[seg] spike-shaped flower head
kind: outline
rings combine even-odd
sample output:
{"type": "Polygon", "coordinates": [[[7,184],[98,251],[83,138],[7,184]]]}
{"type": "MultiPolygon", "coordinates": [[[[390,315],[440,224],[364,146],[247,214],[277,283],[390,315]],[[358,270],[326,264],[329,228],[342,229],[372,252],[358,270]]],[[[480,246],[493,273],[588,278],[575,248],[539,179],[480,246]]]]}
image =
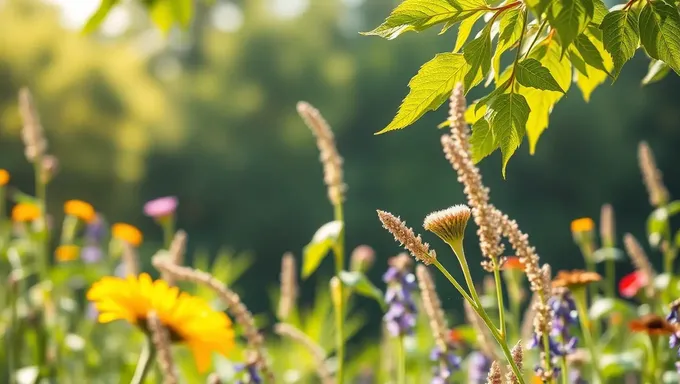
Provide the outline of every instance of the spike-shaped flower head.
{"type": "Polygon", "coordinates": [[[462,205],[455,205],[449,208],[431,213],[424,219],[423,227],[427,230],[434,233],[448,244],[454,244],[459,243],[463,239],[468,220],[470,219],[471,213],[469,206],[462,205]]]}
{"type": "MultiPolygon", "coordinates": [[[[679,359],[680,357],[680,299],[677,299],[670,304],[670,312],[666,318],[667,321],[675,330],[670,336],[669,344],[670,348],[678,350],[677,351],[679,359]]],[[[678,373],[680,373],[680,366],[676,362],[676,368],[678,368],[678,373]]]]}
{"type": "MultiPolygon", "coordinates": [[[[560,289],[548,300],[548,304],[553,314],[552,325],[549,335],[547,335],[550,348],[550,358],[553,363],[553,368],[552,372],[546,372],[544,367],[537,366],[534,371],[541,377],[545,378],[556,377],[559,373],[559,362],[562,357],[566,357],[576,352],[576,347],[578,339],[570,334],[569,327],[578,323],[578,314],[576,304],[570,292],[565,289],[560,289]]],[[[546,335],[539,336],[535,334],[533,339],[528,346],[531,348],[542,348],[543,344],[543,339],[546,335]]]]}
{"type": "Polygon", "coordinates": [[[438,362],[434,369],[433,376],[430,384],[447,384],[452,382],[451,379],[452,373],[460,368],[461,361],[462,359],[454,353],[454,349],[452,346],[448,346],[444,351],[439,346],[435,346],[431,352],[430,357],[431,361],[438,362]]]}
{"type": "Polygon", "coordinates": [[[389,260],[389,268],[383,276],[383,280],[387,285],[385,296],[385,300],[389,308],[383,318],[386,324],[387,329],[392,336],[408,335],[412,333],[415,327],[416,321],[417,308],[413,298],[413,291],[417,289],[417,285],[415,275],[411,272],[412,262],[409,256],[404,253],[394,257],[389,260]]]}

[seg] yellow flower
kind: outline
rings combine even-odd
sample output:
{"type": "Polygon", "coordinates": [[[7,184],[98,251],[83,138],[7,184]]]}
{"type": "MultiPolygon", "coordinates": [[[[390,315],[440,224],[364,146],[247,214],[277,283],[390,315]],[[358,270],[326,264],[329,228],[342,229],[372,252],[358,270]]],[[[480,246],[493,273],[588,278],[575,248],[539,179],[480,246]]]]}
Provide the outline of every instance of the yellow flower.
{"type": "Polygon", "coordinates": [[[77,217],[87,223],[91,223],[95,219],[96,215],[95,211],[92,205],[84,201],[78,200],[70,200],[65,203],[64,208],[65,214],[77,217]]]}
{"type": "Polygon", "coordinates": [[[142,243],[143,239],[143,235],[139,229],[129,224],[123,223],[115,223],[112,227],[112,237],[129,243],[134,246],[138,246],[142,243]]]}
{"type": "Polygon", "coordinates": [[[10,175],[8,171],[4,169],[0,169],[0,186],[4,186],[7,185],[10,179],[10,175]]]}
{"type": "Polygon", "coordinates": [[[178,288],[169,286],[164,280],[152,280],[148,274],[144,273],[138,276],[129,276],[125,279],[107,276],[94,283],[87,293],[87,299],[93,302],[99,313],[98,322],[106,323],[118,320],[125,320],[145,329],[147,317],[151,311],[155,312],[161,323],[168,328],[172,341],[184,342],[193,353],[198,370],[203,373],[209,368],[213,351],[226,355],[234,348],[234,333],[231,321],[225,313],[213,310],[204,299],[190,295],[184,292],[180,293],[178,288]]]}
{"type": "Polygon", "coordinates": [[[41,216],[41,212],[40,208],[36,205],[31,203],[18,203],[12,210],[12,220],[18,222],[29,222],[33,221],[37,219],[41,216]]]}
{"type": "Polygon", "coordinates": [[[80,253],[80,248],[75,245],[62,245],[57,247],[55,251],[55,259],[59,262],[65,262],[72,261],[77,259],[80,253]]]}
{"type": "Polygon", "coordinates": [[[593,231],[594,227],[594,221],[590,218],[579,218],[571,222],[571,233],[578,233],[589,232],[593,231]]]}

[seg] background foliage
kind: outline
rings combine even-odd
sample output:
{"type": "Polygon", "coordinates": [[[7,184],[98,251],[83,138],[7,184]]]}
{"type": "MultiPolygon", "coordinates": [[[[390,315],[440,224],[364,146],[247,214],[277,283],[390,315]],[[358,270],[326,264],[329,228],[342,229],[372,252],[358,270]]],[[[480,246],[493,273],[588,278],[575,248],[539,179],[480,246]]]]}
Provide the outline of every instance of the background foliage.
{"type": "MultiPolygon", "coordinates": [[[[378,266],[399,250],[375,219],[375,208],[397,211],[414,226],[426,213],[464,200],[454,173],[439,152],[439,132],[434,127],[446,118],[443,111],[426,115],[411,130],[380,137],[372,135],[387,124],[407,90],[405,85],[424,61],[452,48],[454,33],[437,38],[436,31],[406,35],[390,43],[357,35],[379,24],[398,2],[328,0],[323,2],[250,0],[197,5],[189,32],[170,31],[167,37],[152,27],[146,13],[135,4],[122,4],[105,19],[101,29],[88,37],[71,28],[58,7],[33,0],[6,0],[0,4],[0,152],[2,166],[12,172],[15,183],[31,188],[32,171],[21,153],[16,95],[22,84],[34,90],[52,150],[61,162],[61,174],[54,180],[50,203],[56,213],[67,198],[88,199],[112,221],[123,220],[138,223],[146,232],[149,251],[160,245],[160,231],[140,213],[143,201],[171,193],[180,197],[179,226],[190,232],[190,249],[205,247],[213,255],[222,244],[254,256],[254,268],[238,282],[245,300],[255,312],[271,309],[264,281],[276,282],[280,255],[289,249],[299,254],[318,226],[330,216],[313,139],[295,113],[295,103],[302,98],[315,104],[335,128],[340,152],[346,158],[348,245],[367,243],[378,249],[378,266]]],[[[521,146],[503,182],[496,158],[481,165],[495,202],[520,223],[542,255],[556,270],[580,263],[567,226],[577,216],[597,216],[601,202],[613,203],[620,228],[644,238],[643,220],[649,211],[635,160],[636,143],[643,138],[654,148],[660,169],[674,169],[680,136],[677,102],[680,82],[675,75],[643,89],[639,82],[648,71],[648,60],[638,51],[612,86],[597,88],[586,105],[577,87],[571,87],[551,115],[551,124],[533,157],[521,146]]],[[[445,307],[459,306],[457,294],[441,289],[445,307]]],[[[680,190],[680,178],[665,177],[670,190],[680,190]]],[[[313,278],[302,294],[310,297],[316,283],[313,278]]],[[[483,96],[485,92],[472,90],[469,99],[483,96]]],[[[470,245],[470,259],[478,252],[470,245]]]]}

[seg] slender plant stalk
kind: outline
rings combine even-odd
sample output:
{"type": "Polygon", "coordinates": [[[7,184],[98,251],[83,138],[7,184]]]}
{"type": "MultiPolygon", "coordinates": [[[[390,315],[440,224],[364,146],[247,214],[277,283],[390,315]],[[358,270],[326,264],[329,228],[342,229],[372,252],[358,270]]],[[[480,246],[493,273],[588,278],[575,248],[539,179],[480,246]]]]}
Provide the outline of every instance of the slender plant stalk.
{"type": "Polygon", "coordinates": [[[481,307],[481,301],[476,290],[466,258],[463,245],[462,240],[454,243],[449,243],[450,246],[457,258],[461,266],[464,277],[465,280],[472,297],[476,303],[480,303],[481,307]]]}
{"type": "Polygon", "coordinates": [[[608,259],[605,264],[606,272],[605,270],[606,280],[606,284],[605,291],[607,297],[615,297],[615,261],[611,259],[608,259]]]}
{"type": "Polygon", "coordinates": [[[397,358],[398,362],[397,363],[398,367],[397,378],[397,384],[406,384],[406,356],[404,342],[404,336],[400,335],[397,341],[398,346],[397,347],[397,358]]]}
{"type": "Polygon", "coordinates": [[[494,275],[496,290],[496,294],[497,298],[499,315],[500,331],[501,336],[505,339],[507,336],[506,324],[504,312],[505,312],[503,293],[501,282],[500,271],[500,267],[497,259],[493,260],[494,275]]]}
{"type": "Polygon", "coordinates": [[[15,347],[19,338],[19,334],[18,330],[19,324],[17,314],[17,301],[18,297],[17,282],[13,280],[12,274],[10,274],[10,285],[7,293],[7,297],[10,304],[10,309],[11,313],[9,329],[6,340],[8,361],[9,379],[10,384],[16,384],[16,371],[18,367],[18,357],[17,350],[15,347]]]}
{"type": "Polygon", "coordinates": [[[562,356],[561,359],[561,368],[562,384],[569,384],[570,382],[569,377],[568,366],[566,356],[562,356]]]}
{"type": "MultiPolygon", "coordinates": [[[[439,261],[435,259],[433,263],[459,292],[470,304],[473,309],[480,317],[491,332],[492,335],[501,348],[506,359],[510,365],[511,369],[517,378],[520,384],[525,384],[522,372],[514,361],[511,351],[505,340],[500,334],[498,330],[491,320],[479,301],[476,301],[471,297],[467,293],[439,261]]],[[[467,270],[468,276],[469,274],[469,270],[467,270]]]]}
{"type": "Polygon", "coordinates": [[[174,215],[173,215],[163,220],[161,226],[163,231],[164,245],[165,249],[169,249],[172,243],[175,233],[175,222],[174,215]]]}
{"type": "Polygon", "coordinates": [[[589,350],[591,355],[591,361],[594,383],[603,383],[598,363],[596,359],[597,353],[593,338],[589,327],[588,314],[586,302],[586,291],[584,287],[579,287],[572,289],[573,295],[577,309],[580,324],[584,340],[584,342],[589,350]]]}
{"type": "MultiPolygon", "coordinates": [[[[339,287],[339,293],[340,299],[336,311],[336,339],[337,349],[336,353],[338,365],[336,379],[338,384],[344,384],[344,333],[345,311],[345,296],[342,282],[339,287]]],[[[344,224],[344,216],[342,203],[334,204],[334,219],[341,222],[343,226],[341,233],[340,233],[334,248],[335,263],[336,275],[339,275],[344,269],[345,260],[344,259],[344,235],[345,231],[344,224]]]]}
{"type": "Polygon", "coordinates": [[[156,351],[150,335],[147,335],[145,343],[140,354],[136,368],[132,379],[130,384],[142,384],[150,370],[153,365],[155,358],[156,351]]]}

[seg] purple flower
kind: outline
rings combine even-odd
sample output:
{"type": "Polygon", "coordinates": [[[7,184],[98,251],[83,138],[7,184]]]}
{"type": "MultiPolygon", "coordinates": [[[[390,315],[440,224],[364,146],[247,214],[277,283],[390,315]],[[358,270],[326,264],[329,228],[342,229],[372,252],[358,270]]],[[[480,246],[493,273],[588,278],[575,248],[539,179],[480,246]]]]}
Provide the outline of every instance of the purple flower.
{"type": "Polygon", "coordinates": [[[178,199],[173,196],[168,196],[155,199],[147,202],[144,206],[144,213],[148,216],[156,219],[166,217],[172,215],[175,211],[178,205],[178,199]]]}
{"type": "Polygon", "coordinates": [[[100,247],[96,245],[89,245],[82,248],[80,256],[84,263],[89,264],[96,263],[102,259],[103,253],[100,247]]]}
{"type": "Polygon", "coordinates": [[[101,216],[97,214],[94,220],[87,225],[85,229],[85,237],[88,242],[93,243],[100,243],[103,239],[105,230],[103,220],[101,216]]]}
{"type": "MultiPolygon", "coordinates": [[[[667,319],[668,323],[675,325],[680,323],[680,300],[675,300],[671,305],[670,312],[666,319],[667,319]]],[[[673,334],[670,335],[669,343],[669,347],[677,350],[678,357],[680,357],[680,330],[676,330],[673,334]]],[[[680,361],[675,364],[679,374],[680,374],[680,361]]]]}
{"type": "Polygon", "coordinates": [[[237,380],[234,384],[262,384],[263,382],[262,376],[259,373],[255,363],[250,363],[248,364],[238,364],[234,367],[237,373],[241,373],[246,376],[245,379],[237,380]]]}
{"type": "Polygon", "coordinates": [[[472,352],[468,358],[468,384],[483,384],[487,382],[487,375],[492,363],[492,360],[481,352],[472,352]]]}
{"type": "MultiPolygon", "coordinates": [[[[553,314],[552,325],[549,335],[535,335],[529,345],[529,348],[543,348],[544,340],[546,336],[549,347],[550,359],[552,363],[552,373],[553,377],[557,377],[560,371],[559,366],[559,358],[575,353],[578,339],[570,334],[569,327],[578,322],[578,315],[575,303],[568,290],[553,296],[548,300],[548,304],[551,309],[553,314]]],[[[538,366],[534,369],[538,375],[542,377],[545,375],[545,367],[538,366]]],[[[542,350],[541,354],[545,353],[542,350]]],[[[543,356],[540,360],[543,361],[543,356]]]]}
{"type": "Polygon", "coordinates": [[[383,281],[388,285],[385,294],[385,300],[389,308],[383,318],[386,324],[386,327],[392,336],[397,336],[411,334],[415,328],[417,309],[412,297],[412,293],[417,287],[415,276],[410,270],[410,257],[403,255],[390,259],[390,266],[383,276],[383,281]]]}
{"type": "Polygon", "coordinates": [[[96,320],[99,314],[99,313],[94,304],[90,302],[89,301],[87,306],[86,313],[86,317],[92,320],[96,320]]]}
{"type": "Polygon", "coordinates": [[[450,380],[452,373],[460,368],[461,358],[455,354],[452,347],[448,347],[445,351],[439,347],[435,347],[431,352],[430,356],[430,360],[437,363],[434,369],[433,377],[430,384],[443,384],[450,383],[450,380]]]}

